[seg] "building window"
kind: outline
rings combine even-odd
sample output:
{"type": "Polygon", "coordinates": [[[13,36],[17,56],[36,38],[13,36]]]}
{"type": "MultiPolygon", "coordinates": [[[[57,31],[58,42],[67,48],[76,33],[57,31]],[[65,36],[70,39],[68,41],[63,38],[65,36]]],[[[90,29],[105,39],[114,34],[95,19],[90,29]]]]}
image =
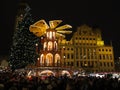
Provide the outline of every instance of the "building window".
{"type": "Polygon", "coordinates": [[[67,61],[68,67],[70,65],[69,61],[68,63],[67,61]]]}
{"type": "Polygon", "coordinates": [[[95,40],[95,38],[92,39],[95,40]]]}
{"type": "Polygon", "coordinates": [[[69,54],[68,52],[67,56],[68,60],[70,58],[69,54]]]}
{"type": "Polygon", "coordinates": [[[73,62],[71,62],[71,66],[73,66],[73,62]]]}
{"type": "Polygon", "coordinates": [[[109,57],[107,53],[106,55],[106,59],[109,59],[109,57]]]}
{"type": "Polygon", "coordinates": [[[110,53],[110,60],[112,60],[112,55],[110,53]]]}
{"type": "Polygon", "coordinates": [[[74,56],[72,52],[71,57],[71,59],[73,59],[73,55],[74,56]]]}
{"type": "Polygon", "coordinates": [[[99,57],[100,61],[102,58],[100,54],[99,57]]]}
{"type": "Polygon", "coordinates": [[[108,68],[109,67],[109,63],[107,63],[108,68]]]}
{"type": "Polygon", "coordinates": [[[103,55],[103,59],[105,59],[105,55],[103,55]]]}
{"type": "Polygon", "coordinates": [[[104,65],[106,68],[106,63],[104,61],[104,65]]]}
{"type": "Polygon", "coordinates": [[[78,48],[76,48],[76,59],[78,59],[78,48]]]}
{"type": "Polygon", "coordinates": [[[111,49],[108,50],[111,51],[111,49]]]}
{"type": "Polygon", "coordinates": [[[111,66],[113,66],[113,63],[111,61],[111,66]]]}
{"type": "Polygon", "coordinates": [[[73,50],[73,48],[70,49],[73,50]]]}
{"type": "Polygon", "coordinates": [[[79,65],[79,61],[77,61],[77,68],[79,65]]]}
{"type": "Polygon", "coordinates": [[[82,61],[81,63],[80,61],[80,66],[83,67],[82,61]]]}

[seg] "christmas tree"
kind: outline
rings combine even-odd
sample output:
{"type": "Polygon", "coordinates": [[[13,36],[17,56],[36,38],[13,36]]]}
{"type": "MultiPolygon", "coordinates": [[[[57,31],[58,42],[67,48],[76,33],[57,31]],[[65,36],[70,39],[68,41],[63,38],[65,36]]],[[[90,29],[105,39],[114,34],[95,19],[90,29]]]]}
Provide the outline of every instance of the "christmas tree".
{"type": "Polygon", "coordinates": [[[36,61],[38,56],[36,52],[36,42],[38,45],[39,41],[39,38],[34,35],[34,34],[29,31],[29,26],[34,23],[32,16],[30,12],[30,9],[28,5],[25,9],[25,14],[23,16],[23,20],[20,22],[19,22],[17,27],[14,33],[13,37],[13,41],[10,52],[9,62],[11,69],[14,69],[23,68],[28,65],[31,64],[35,64],[36,61]]]}

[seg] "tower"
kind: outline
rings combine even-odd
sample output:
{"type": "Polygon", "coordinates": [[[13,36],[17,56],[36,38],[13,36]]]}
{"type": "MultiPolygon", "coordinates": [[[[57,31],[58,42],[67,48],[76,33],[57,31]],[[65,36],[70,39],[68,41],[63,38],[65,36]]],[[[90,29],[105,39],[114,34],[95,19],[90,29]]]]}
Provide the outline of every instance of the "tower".
{"type": "Polygon", "coordinates": [[[22,22],[23,19],[26,12],[26,8],[27,10],[29,8],[30,10],[29,5],[25,2],[22,1],[18,4],[17,11],[15,19],[15,26],[14,30],[16,30],[19,23],[22,22]]]}

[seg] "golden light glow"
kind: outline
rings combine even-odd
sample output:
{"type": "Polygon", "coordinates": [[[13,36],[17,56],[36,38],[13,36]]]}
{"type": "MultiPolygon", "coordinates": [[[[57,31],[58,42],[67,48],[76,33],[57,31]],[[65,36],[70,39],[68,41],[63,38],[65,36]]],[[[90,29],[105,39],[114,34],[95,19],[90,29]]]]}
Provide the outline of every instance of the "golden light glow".
{"type": "Polygon", "coordinates": [[[48,43],[44,42],[44,46],[43,50],[45,50],[47,48],[47,44],[48,43]]]}
{"type": "Polygon", "coordinates": [[[104,46],[104,41],[97,41],[97,45],[100,46],[104,46]]]}
{"type": "Polygon", "coordinates": [[[46,29],[50,28],[49,27],[45,21],[46,20],[40,20],[33,24],[34,26],[39,27],[46,29]]]}
{"type": "Polygon", "coordinates": [[[60,30],[60,31],[65,29],[69,29],[73,27],[67,24],[62,26],[61,26],[57,28],[56,29],[56,30],[60,30]]]}
{"type": "Polygon", "coordinates": [[[52,39],[52,31],[50,31],[50,33],[49,38],[52,39]]]}
{"type": "Polygon", "coordinates": [[[53,62],[53,55],[50,53],[49,52],[46,56],[46,63],[48,67],[50,65],[51,66],[53,62]]]}
{"type": "Polygon", "coordinates": [[[52,43],[53,44],[50,40],[48,43],[48,50],[52,50],[52,45],[53,47],[52,43]]]}
{"type": "MultiPolygon", "coordinates": [[[[34,34],[38,37],[40,37],[45,34],[46,30],[48,29],[52,29],[56,30],[56,37],[61,37],[65,38],[65,35],[62,34],[69,34],[73,32],[71,31],[66,30],[71,28],[73,27],[67,24],[59,27],[56,27],[63,21],[61,20],[55,20],[49,21],[49,25],[44,21],[46,20],[40,20],[38,21],[34,24],[32,26],[31,24],[29,28],[31,33],[32,31],[33,33],[34,34]]],[[[52,34],[50,31],[50,39],[52,35],[52,34]]],[[[48,33],[47,36],[49,35],[48,33]]]]}
{"type": "Polygon", "coordinates": [[[49,21],[50,28],[53,29],[57,27],[62,21],[63,20],[51,20],[53,21],[49,21]]]}

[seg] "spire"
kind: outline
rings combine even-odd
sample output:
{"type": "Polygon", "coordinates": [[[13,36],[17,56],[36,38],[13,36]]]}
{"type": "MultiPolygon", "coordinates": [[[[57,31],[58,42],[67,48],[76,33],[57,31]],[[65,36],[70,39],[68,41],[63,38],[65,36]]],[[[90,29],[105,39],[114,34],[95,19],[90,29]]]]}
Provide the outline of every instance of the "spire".
{"type": "Polygon", "coordinates": [[[21,22],[25,16],[25,13],[30,11],[30,8],[27,2],[26,1],[28,0],[19,0],[17,8],[17,12],[15,20],[15,31],[17,27],[19,22],[21,22]]]}

